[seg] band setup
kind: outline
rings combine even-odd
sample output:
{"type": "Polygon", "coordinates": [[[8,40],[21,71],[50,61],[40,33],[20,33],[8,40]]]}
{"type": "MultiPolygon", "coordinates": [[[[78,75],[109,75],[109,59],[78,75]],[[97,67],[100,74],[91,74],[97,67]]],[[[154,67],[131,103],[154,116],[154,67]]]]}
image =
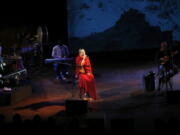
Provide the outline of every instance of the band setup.
{"type": "Polygon", "coordinates": [[[173,80],[172,80],[174,76],[178,73],[178,69],[176,65],[175,66],[174,56],[179,53],[178,52],[177,50],[173,51],[171,46],[166,43],[168,42],[163,42],[160,44],[160,48],[157,55],[158,63],[158,75],[157,73],[158,79],[158,86],[157,90],[159,91],[163,89],[163,86],[167,91],[169,90],[173,90],[173,80]]]}
{"type": "MultiPolygon", "coordinates": [[[[92,100],[97,98],[96,93],[96,85],[93,73],[92,74],[92,69],[89,57],[86,54],[85,50],[83,49],[79,49],[79,55],[75,58],[77,59],[67,57],[70,55],[70,54],[68,46],[64,45],[59,40],[56,45],[53,47],[52,52],[52,56],[53,58],[45,60],[45,63],[52,63],[53,65],[54,72],[56,73],[56,80],[67,81],[69,77],[73,80],[73,84],[75,84],[75,80],[78,79],[78,86],[80,91],[78,96],[82,99],[92,100]],[[73,70],[75,70],[75,73],[73,73],[73,70]],[[75,79],[74,77],[75,74],[75,79]]],[[[178,68],[175,63],[174,57],[178,54],[177,50],[173,51],[172,48],[167,42],[163,41],[160,45],[160,47],[156,55],[156,59],[158,68],[158,71],[156,75],[156,79],[158,80],[157,88],[156,88],[158,93],[164,89],[167,91],[169,90],[173,90],[173,78],[178,72],[178,68]]]]}
{"type": "Polygon", "coordinates": [[[25,81],[27,77],[27,70],[24,66],[23,62],[22,57],[18,56],[3,56],[5,57],[1,57],[0,64],[0,87],[1,87],[3,91],[12,91],[14,86],[20,86],[24,79],[25,81]]]}
{"type": "MultiPolygon", "coordinates": [[[[78,55],[76,58],[72,58],[69,46],[65,45],[62,41],[58,40],[58,41],[54,43],[52,49],[51,58],[44,59],[44,66],[51,64],[53,68],[54,72],[56,76],[56,80],[67,83],[72,84],[73,87],[77,86],[79,90],[79,98],[85,100],[91,101],[97,99],[96,90],[96,84],[91,64],[90,59],[86,54],[86,51],[83,49],[79,49],[78,55]]],[[[24,48],[18,49],[16,45],[10,52],[12,52],[5,55],[1,53],[0,64],[0,83],[1,91],[12,91],[16,86],[21,86],[23,81],[27,79],[28,75],[28,71],[30,71],[31,66],[34,65],[40,66],[41,54],[41,47],[39,43],[34,41],[34,48],[24,48]],[[27,55],[29,51],[33,51],[33,55],[27,55]],[[31,60],[31,62],[28,61],[31,60]]],[[[158,69],[158,73],[157,71],[156,77],[158,81],[157,92],[161,92],[164,88],[166,91],[173,90],[173,77],[178,73],[178,69],[175,63],[174,57],[178,54],[177,50],[173,51],[172,47],[168,43],[164,41],[160,45],[156,58],[158,69]]],[[[64,83],[59,83],[62,85],[64,83]]],[[[1,51],[2,53],[2,46],[1,51]]]]}
{"type": "Polygon", "coordinates": [[[36,71],[41,65],[41,57],[42,52],[40,43],[37,39],[36,35],[32,35],[28,33],[24,34],[20,33],[17,40],[17,43],[15,43],[10,47],[3,41],[0,42],[0,105],[7,105],[12,104],[27,98],[27,97],[31,96],[32,91],[32,87],[30,79],[30,72],[35,69],[36,71]]]}
{"type": "Polygon", "coordinates": [[[16,88],[23,86],[25,81],[29,80],[33,72],[37,71],[42,69],[42,65],[46,66],[48,64],[52,64],[53,69],[56,76],[56,80],[63,82],[61,85],[64,83],[72,84],[72,88],[79,87],[79,99],[91,100],[96,99],[96,86],[94,77],[89,57],[86,54],[85,49],[79,49],[79,55],[75,58],[69,57],[71,56],[69,47],[59,40],[53,44],[51,58],[45,59],[41,62],[43,50],[41,43],[37,41],[37,36],[33,36],[33,38],[28,34],[23,37],[22,42],[19,43],[23,45],[26,41],[27,46],[21,46],[20,48],[18,44],[14,44],[12,48],[7,48],[2,45],[1,49],[0,66],[0,85],[2,94],[4,97],[4,92],[9,92],[10,95],[12,91],[13,92],[17,92],[16,88]],[[1,53],[5,51],[7,53],[1,53]]]}
{"type": "Polygon", "coordinates": [[[56,79],[65,82],[63,81],[68,82],[71,78],[71,81],[73,85],[77,85],[76,82],[77,79],[78,81],[78,86],[80,90],[79,95],[79,96],[81,99],[90,100],[96,99],[96,88],[94,76],[92,72],[91,64],[89,59],[84,49],[79,49],[79,54],[76,58],[76,59],[67,57],[70,55],[70,54],[68,46],[64,45],[62,42],[58,41],[52,50],[52,57],[54,58],[49,59],[45,59],[45,62],[46,64],[51,63],[53,64],[53,68],[55,73],[56,73],[56,79]]]}

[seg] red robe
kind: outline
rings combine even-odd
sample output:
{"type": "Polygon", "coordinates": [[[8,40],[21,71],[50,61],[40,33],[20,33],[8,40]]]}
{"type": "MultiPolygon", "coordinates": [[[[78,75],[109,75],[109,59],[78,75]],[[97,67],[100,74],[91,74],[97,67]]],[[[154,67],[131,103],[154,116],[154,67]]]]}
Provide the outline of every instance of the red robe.
{"type": "Polygon", "coordinates": [[[78,76],[79,82],[78,87],[79,85],[80,90],[80,94],[83,95],[84,93],[88,93],[90,97],[93,97],[91,98],[96,99],[96,86],[94,76],[92,72],[91,64],[89,58],[87,57],[85,58],[85,62],[83,66],[83,67],[85,71],[85,73],[81,73],[80,71],[82,67],[81,64],[81,63],[83,59],[84,58],[82,58],[79,56],[77,56],[76,59],[76,75],[78,76]]]}

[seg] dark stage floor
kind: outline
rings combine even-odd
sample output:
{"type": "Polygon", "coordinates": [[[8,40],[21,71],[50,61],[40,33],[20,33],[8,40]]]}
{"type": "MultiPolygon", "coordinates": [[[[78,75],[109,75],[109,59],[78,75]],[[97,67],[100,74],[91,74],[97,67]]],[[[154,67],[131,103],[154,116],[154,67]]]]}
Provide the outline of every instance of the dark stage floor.
{"type": "MultiPolygon", "coordinates": [[[[154,118],[171,116],[175,115],[176,117],[180,111],[177,107],[177,105],[170,105],[166,103],[165,99],[165,95],[158,96],[153,93],[147,93],[144,91],[143,80],[143,74],[144,74],[151,70],[156,71],[156,66],[150,62],[128,62],[124,64],[94,64],[93,67],[97,85],[98,100],[93,102],[89,103],[89,112],[87,115],[88,117],[97,118],[102,118],[107,115],[111,117],[128,118],[154,118]]],[[[55,79],[54,74],[51,70],[45,68],[40,72],[37,71],[33,73],[32,79],[33,95],[27,99],[15,104],[10,106],[0,107],[0,113],[7,115],[6,120],[9,121],[11,120],[13,115],[17,113],[21,114],[24,119],[31,119],[34,115],[39,114],[42,118],[46,118],[50,116],[60,117],[60,112],[64,111],[65,108],[64,105],[66,99],[78,99],[78,89],[76,88],[73,89],[71,84],[65,84],[61,83],[55,79]]],[[[180,85],[179,81],[180,75],[176,75],[173,80],[174,82],[174,89],[179,89],[180,85]]]]}

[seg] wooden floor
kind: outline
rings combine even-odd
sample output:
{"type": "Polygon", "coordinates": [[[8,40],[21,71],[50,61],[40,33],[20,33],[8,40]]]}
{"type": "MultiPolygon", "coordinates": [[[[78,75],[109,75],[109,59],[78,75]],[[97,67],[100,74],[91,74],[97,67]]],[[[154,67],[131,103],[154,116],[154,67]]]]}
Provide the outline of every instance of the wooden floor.
{"type": "MultiPolygon", "coordinates": [[[[156,71],[156,66],[149,62],[145,63],[140,63],[136,62],[134,63],[119,64],[103,65],[93,65],[93,69],[95,76],[97,85],[97,89],[98,99],[90,103],[89,102],[89,106],[90,114],[97,115],[101,113],[110,113],[117,114],[123,116],[132,116],[130,117],[141,116],[147,112],[145,116],[152,116],[152,114],[156,114],[153,116],[164,116],[163,113],[168,111],[168,113],[174,110],[174,107],[168,106],[171,110],[167,110],[164,102],[165,98],[164,96],[157,97],[154,93],[145,93],[143,83],[143,75],[149,71],[156,71]]],[[[24,119],[31,119],[34,115],[39,114],[42,118],[46,118],[50,116],[57,116],[60,112],[65,110],[64,103],[66,99],[78,99],[78,88],[73,88],[71,83],[62,83],[55,79],[54,73],[49,69],[44,68],[41,72],[34,71],[32,75],[32,82],[33,94],[28,98],[22,101],[10,106],[0,107],[0,113],[6,114],[6,120],[9,121],[11,120],[13,115],[17,113],[22,115],[24,119]]],[[[180,89],[180,75],[176,75],[173,80],[174,82],[174,89],[180,89]]],[[[176,114],[179,110],[175,112],[176,114]]]]}

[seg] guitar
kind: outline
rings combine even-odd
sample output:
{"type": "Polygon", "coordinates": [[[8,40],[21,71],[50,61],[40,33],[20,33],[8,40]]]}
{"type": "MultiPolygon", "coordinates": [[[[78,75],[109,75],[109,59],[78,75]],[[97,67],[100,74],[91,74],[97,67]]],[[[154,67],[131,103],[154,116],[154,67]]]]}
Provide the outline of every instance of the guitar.
{"type": "MultiPolygon", "coordinates": [[[[170,56],[165,56],[161,58],[160,59],[160,64],[163,65],[167,63],[170,59],[170,56]]],[[[175,51],[171,53],[171,57],[176,56],[174,55],[178,54],[178,51],[175,51]]]]}

